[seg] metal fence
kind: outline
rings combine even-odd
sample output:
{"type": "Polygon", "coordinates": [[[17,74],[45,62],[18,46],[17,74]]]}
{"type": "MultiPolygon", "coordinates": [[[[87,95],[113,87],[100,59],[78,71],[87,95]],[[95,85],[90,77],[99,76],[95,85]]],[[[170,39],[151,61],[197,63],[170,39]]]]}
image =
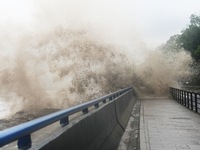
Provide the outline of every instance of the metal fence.
{"type": "Polygon", "coordinates": [[[176,100],[177,102],[190,109],[198,113],[200,113],[200,93],[197,93],[190,91],[183,90],[175,88],[170,87],[170,92],[172,96],[172,98],[176,100]]]}
{"type": "Polygon", "coordinates": [[[31,147],[32,145],[31,137],[31,133],[32,133],[42,128],[54,123],[58,121],[60,121],[61,128],[69,124],[69,116],[82,111],[83,114],[87,114],[89,110],[90,107],[98,108],[100,104],[104,104],[109,101],[111,101],[120,96],[132,90],[132,86],[115,92],[97,99],[75,106],[70,108],[53,113],[36,119],[19,125],[12,127],[2,131],[0,131],[0,147],[2,147],[14,141],[18,140],[18,149],[27,149],[31,147]]]}

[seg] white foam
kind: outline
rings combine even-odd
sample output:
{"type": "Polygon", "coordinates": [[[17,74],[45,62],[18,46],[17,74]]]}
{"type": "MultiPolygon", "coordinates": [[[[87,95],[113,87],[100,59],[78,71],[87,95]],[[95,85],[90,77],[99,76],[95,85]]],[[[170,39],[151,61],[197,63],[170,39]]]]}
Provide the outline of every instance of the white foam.
{"type": "Polygon", "coordinates": [[[6,118],[8,115],[9,117],[9,115],[11,111],[10,105],[9,102],[5,102],[1,97],[0,100],[0,119],[6,118]]]}

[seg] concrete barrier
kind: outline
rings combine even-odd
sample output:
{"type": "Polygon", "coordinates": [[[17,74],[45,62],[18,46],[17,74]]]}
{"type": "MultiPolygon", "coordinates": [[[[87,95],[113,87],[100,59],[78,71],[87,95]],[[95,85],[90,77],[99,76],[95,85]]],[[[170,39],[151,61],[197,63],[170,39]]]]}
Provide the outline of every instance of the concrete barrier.
{"type": "Polygon", "coordinates": [[[116,113],[118,121],[120,125],[125,130],[127,124],[129,120],[131,112],[132,112],[132,109],[135,103],[136,99],[134,95],[133,90],[132,90],[127,93],[128,94],[123,95],[120,97],[115,101],[116,113]]]}
{"type": "Polygon", "coordinates": [[[131,91],[119,97],[115,100],[109,102],[105,105],[103,105],[97,109],[79,118],[75,123],[71,123],[60,131],[48,139],[46,139],[38,145],[37,149],[46,150],[56,149],[63,150],[113,150],[117,149],[121,138],[124,132],[124,128],[125,128],[130,116],[131,111],[134,103],[133,91],[131,91]]]}

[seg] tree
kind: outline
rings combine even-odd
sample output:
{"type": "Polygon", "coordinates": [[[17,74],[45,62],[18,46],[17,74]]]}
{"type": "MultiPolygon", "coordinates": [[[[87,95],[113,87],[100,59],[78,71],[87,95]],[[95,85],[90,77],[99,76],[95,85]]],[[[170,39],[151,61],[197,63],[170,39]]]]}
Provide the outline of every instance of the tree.
{"type": "Polygon", "coordinates": [[[179,52],[182,48],[180,44],[179,39],[180,35],[178,34],[171,36],[169,40],[159,48],[161,49],[165,52],[167,53],[170,52],[179,52]]]}
{"type": "Polygon", "coordinates": [[[200,42],[200,16],[194,15],[195,14],[191,15],[190,19],[190,23],[189,27],[182,31],[182,33],[179,38],[180,45],[186,50],[190,52],[193,58],[197,61],[199,61],[200,59],[200,51],[199,53],[200,49],[199,50],[200,42]]]}
{"type": "MultiPolygon", "coordinates": [[[[192,65],[193,71],[194,73],[190,80],[192,84],[196,85],[200,85],[200,15],[196,15],[192,14],[190,17],[190,24],[187,28],[182,31],[180,35],[179,34],[171,36],[169,40],[158,48],[163,50],[165,54],[175,53],[181,51],[179,50],[184,49],[189,52],[190,52],[191,56],[193,57],[195,61],[192,65]]],[[[169,56],[171,56],[170,54],[169,56]]]]}
{"type": "Polygon", "coordinates": [[[200,16],[199,16],[192,14],[190,17],[190,22],[192,26],[200,27],[200,16]]]}

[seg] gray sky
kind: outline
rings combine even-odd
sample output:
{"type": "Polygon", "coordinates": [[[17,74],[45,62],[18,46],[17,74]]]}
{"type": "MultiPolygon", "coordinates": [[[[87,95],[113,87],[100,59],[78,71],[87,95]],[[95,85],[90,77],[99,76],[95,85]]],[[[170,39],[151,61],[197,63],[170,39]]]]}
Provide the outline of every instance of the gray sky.
{"type": "MultiPolygon", "coordinates": [[[[137,34],[139,33],[144,42],[150,47],[154,47],[166,41],[172,35],[179,33],[183,29],[189,24],[189,18],[191,14],[200,14],[200,0],[81,0],[83,1],[77,0],[77,9],[76,11],[80,10],[80,15],[76,16],[82,19],[81,15],[87,14],[90,19],[93,13],[93,18],[97,18],[95,23],[103,21],[106,24],[108,20],[107,20],[102,17],[106,16],[110,16],[110,18],[115,19],[115,15],[125,19],[120,20],[126,22],[126,21],[133,25],[137,34]],[[88,13],[81,11],[82,7],[85,7],[85,10],[89,10],[94,13],[88,12],[88,13]],[[101,14],[100,17],[98,17],[98,13],[101,14]]],[[[61,6],[53,3],[59,3],[52,0],[46,1],[48,0],[0,0],[0,25],[12,22],[20,24],[33,24],[34,20],[33,18],[38,15],[38,8],[39,4],[43,3],[43,8],[46,8],[45,4],[51,5],[50,8],[54,9],[54,7],[61,6]]],[[[65,0],[69,3],[75,3],[76,0],[65,0]]]]}
{"type": "Polygon", "coordinates": [[[189,23],[189,18],[191,14],[200,14],[200,0],[136,0],[136,6],[135,13],[142,31],[145,36],[145,38],[149,45],[157,45],[166,41],[172,35],[179,33],[182,29],[186,28],[189,23]]]}

